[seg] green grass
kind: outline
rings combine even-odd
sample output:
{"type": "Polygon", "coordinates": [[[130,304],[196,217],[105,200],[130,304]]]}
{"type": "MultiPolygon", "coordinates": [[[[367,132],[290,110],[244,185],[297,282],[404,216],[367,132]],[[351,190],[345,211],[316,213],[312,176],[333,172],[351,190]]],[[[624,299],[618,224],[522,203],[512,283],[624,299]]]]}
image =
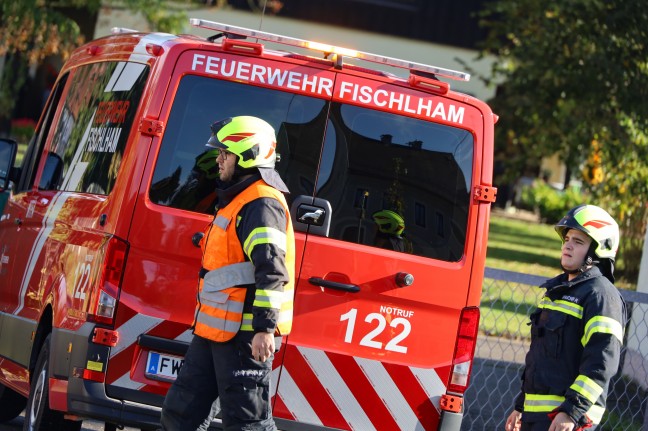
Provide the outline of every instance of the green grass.
{"type": "MultiPolygon", "coordinates": [[[[552,226],[540,223],[495,216],[491,217],[486,263],[488,267],[552,278],[560,272],[559,261],[561,243],[552,226]]],[[[484,334],[509,338],[524,339],[529,337],[528,315],[534,310],[541,292],[537,287],[486,279],[484,283],[481,302],[482,314],[479,328],[484,334]]]]}
{"type": "Polygon", "coordinates": [[[553,277],[560,272],[559,262],[561,242],[552,225],[506,218],[498,216],[491,216],[486,263],[488,267],[548,277],[553,277]]]}

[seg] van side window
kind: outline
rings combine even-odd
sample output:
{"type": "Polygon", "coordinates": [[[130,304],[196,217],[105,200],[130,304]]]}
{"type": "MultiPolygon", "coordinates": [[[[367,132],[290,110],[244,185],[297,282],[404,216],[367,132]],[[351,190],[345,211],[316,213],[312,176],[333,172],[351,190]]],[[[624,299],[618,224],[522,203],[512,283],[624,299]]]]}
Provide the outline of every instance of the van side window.
{"type": "Polygon", "coordinates": [[[281,159],[275,166],[291,192],[287,198],[290,204],[291,197],[299,195],[313,195],[324,127],[326,123],[327,103],[322,100],[287,92],[198,76],[190,75],[183,77],[176,93],[163,138],[149,192],[149,198],[155,204],[212,215],[216,204],[216,192],[218,176],[217,152],[204,147],[211,134],[210,126],[213,122],[229,117],[244,115],[258,116],[273,125],[277,134],[277,151],[281,159]]]}
{"type": "Polygon", "coordinates": [[[61,112],[39,186],[40,190],[59,190],[108,195],[114,186],[121,163],[125,146],[132,127],[148,74],[148,67],[142,64],[127,62],[101,62],[79,67],[73,73],[61,112]]]}
{"type": "Polygon", "coordinates": [[[32,188],[39,164],[56,111],[69,75],[68,72],[59,78],[51,93],[46,106],[44,110],[44,114],[38,128],[35,132],[34,138],[32,139],[22,160],[21,177],[17,186],[14,192],[26,191],[32,188]]]}
{"type": "Polygon", "coordinates": [[[448,261],[459,261],[463,256],[467,229],[473,154],[473,135],[467,130],[339,103],[332,105],[331,122],[327,130],[322,159],[328,165],[320,170],[316,196],[330,201],[332,209],[330,236],[337,239],[448,261]]]}

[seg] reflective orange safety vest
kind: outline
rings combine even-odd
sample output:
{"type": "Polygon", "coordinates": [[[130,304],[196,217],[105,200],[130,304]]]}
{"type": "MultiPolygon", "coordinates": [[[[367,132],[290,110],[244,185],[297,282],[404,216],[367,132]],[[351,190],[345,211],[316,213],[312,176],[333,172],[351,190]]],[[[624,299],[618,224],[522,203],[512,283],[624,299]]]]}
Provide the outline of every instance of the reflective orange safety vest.
{"type": "Polygon", "coordinates": [[[243,313],[247,288],[242,285],[255,285],[254,268],[253,264],[245,259],[244,246],[250,251],[256,243],[273,243],[285,252],[285,263],[289,276],[289,281],[280,292],[256,289],[254,305],[279,308],[277,331],[279,335],[288,335],[292,326],[295,256],[293,227],[284,194],[259,179],[240,193],[226,206],[218,211],[212,223],[207,227],[201,246],[203,253],[203,268],[207,271],[199,283],[199,300],[194,325],[195,334],[213,341],[224,342],[233,338],[239,330],[252,331],[252,313],[243,313]],[[242,245],[236,234],[237,219],[240,211],[247,203],[262,197],[270,197],[280,202],[286,211],[287,221],[285,235],[275,229],[260,228],[255,234],[251,244],[242,245]]]}

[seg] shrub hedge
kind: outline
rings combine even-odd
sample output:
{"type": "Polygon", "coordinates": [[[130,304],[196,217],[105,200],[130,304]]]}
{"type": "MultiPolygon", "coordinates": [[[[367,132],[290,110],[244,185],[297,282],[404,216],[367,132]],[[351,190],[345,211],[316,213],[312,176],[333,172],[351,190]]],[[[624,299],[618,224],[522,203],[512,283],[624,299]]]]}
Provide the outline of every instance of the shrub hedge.
{"type": "Polygon", "coordinates": [[[563,190],[557,190],[545,182],[537,180],[530,186],[523,187],[521,193],[521,201],[522,205],[534,209],[539,215],[542,221],[548,223],[554,223],[560,220],[568,210],[588,200],[579,186],[571,186],[563,190]]]}

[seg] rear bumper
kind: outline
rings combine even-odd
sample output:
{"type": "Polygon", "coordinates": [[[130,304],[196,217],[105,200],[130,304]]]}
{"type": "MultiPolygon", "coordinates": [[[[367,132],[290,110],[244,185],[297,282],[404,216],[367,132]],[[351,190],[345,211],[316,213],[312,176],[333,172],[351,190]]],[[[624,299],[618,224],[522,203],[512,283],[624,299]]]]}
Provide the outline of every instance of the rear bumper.
{"type": "Polygon", "coordinates": [[[54,327],[51,349],[50,374],[59,383],[52,386],[57,393],[52,399],[59,400],[55,407],[77,416],[100,420],[116,424],[148,429],[155,429],[159,427],[161,408],[164,396],[133,390],[126,390],[109,386],[104,383],[81,378],[79,371],[87,367],[90,360],[102,364],[104,373],[107,366],[107,360],[110,356],[110,348],[91,342],[94,325],[87,322],[75,331],[71,331],[54,327]]]}
{"type": "MultiPolygon", "coordinates": [[[[160,425],[160,408],[154,405],[138,403],[107,397],[105,390],[105,384],[72,377],[68,383],[68,409],[71,414],[101,420],[119,425],[132,426],[145,429],[157,429],[160,425]]],[[[156,395],[157,402],[161,404],[163,398],[156,395]]]]}

